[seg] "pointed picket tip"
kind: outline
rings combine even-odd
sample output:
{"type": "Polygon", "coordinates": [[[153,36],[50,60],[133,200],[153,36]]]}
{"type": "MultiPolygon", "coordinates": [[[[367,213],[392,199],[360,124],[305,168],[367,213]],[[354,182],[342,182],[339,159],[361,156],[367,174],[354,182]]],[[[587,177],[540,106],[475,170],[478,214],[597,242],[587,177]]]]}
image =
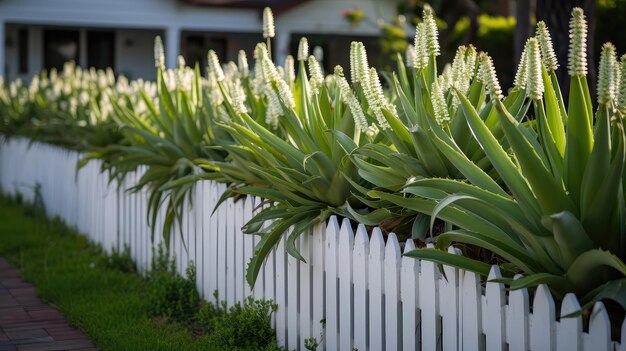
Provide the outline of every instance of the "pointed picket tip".
{"type": "Polygon", "coordinates": [[[427,243],[426,246],[428,248],[434,248],[434,244],[432,243],[427,243]]]}
{"type": "Polygon", "coordinates": [[[592,346],[597,350],[608,350],[611,345],[611,322],[609,319],[609,314],[601,301],[597,301],[593,306],[589,320],[589,335],[594,341],[592,346]]]}
{"type": "Polygon", "coordinates": [[[561,318],[565,318],[564,317],[580,311],[581,307],[574,293],[568,293],[564,298],[561,307],[561,312],[560,314],[561,318]]]}
{"type": "Polygon", "coordinates": [[[545,307],[550,307],[554,308],[555,303],[547,285],[542,284],[537,287],[533,304],[533,310],[535,311],[540,310],[545,307]]]}
{"type": "Polygon", "coordinates": [[[372,230],[372,232],[370,240],[370,251],[384,251],[385,247],[385,244],[383,236],[381,231],[380,228],[376,227],[372,230]],[[378,250],[373,250],[376,249],[378,250]]]}
{"type": "Polygon", "coordinates": [[[338,246],[338,241],[340,230],[340,226],[337,217],[333,215],[329,219],[326,227],[325,234],[326,232],[325,245],[328,250],[329,248],[338,246]]]}
{"type": "Polygon", "coordinates": [[[390,233],[388,237],[386,247],[385,249],[386,253],[386,257],[392,257],[388,255],[393,255],[393,257],[395,257],[399,258],[401,254],[401,249],[399,243],[399,242],[395,233],[390,233]]]}
{"type": "Polygon", "coordinates": [[[244,201],[243,206],[243,217],[244,225],[251,217],[253,212],[254,206],[254,199],[252,196],[248,195],[244,201]]]}
{"type": "MultiPolygon", "coordinates": [[[[498,266],[496,265],[492,265],[490,271],[488,275],[488,281],[495,279],[503,278],[500,270],[498,266]]],[[[490,282],[490,284],[495,284],[494,282],[490,282]]],[[[497,283],[500,284],[502,283],[497,283]]]]}
{"type": "Polygon", "coordinates": [[[339,239],[338,237],[340,247],[346,247],[351,250],[354,242],[354,235],[351,224],[349,219],[344,218],[341,225],[339,239]]]}
{"type": "Polygon", "coordinates": [[[337,218],[336,215],[332,215],[328,220],[326,231],[330,233],[330,232],[339,233],[340,229],[340,226],[337,218]]]}
{"type": "Polygon", "coordinates": [[[415,245],[413,240],[411,239],[410,239],[405,242],[404,253],[405,254],[415,249],[415,245]]]}
{"type": "Polygon", "coordinates": [[[462,253],[459,249],[453,246],[449,246],[447,250],[448,253],[457,255],[461,255],[462,253]]]}
{"type": "Polygon", "coordinates": [[[246,210],[249,206],[250,209],[254,209],[255,205],[255,197],[251,195],[247,195],[245,200],[246,210]]]}
{"type": "Polygon", "coordinates": [[[359,224],[356,231],[354,245],[365,245],[369,243],[369,237],[365,225],[361,224],[359,224]]]}
{"type": "Polygon", "coordinates": [[[480,280],[479,276],[475,272],[469,271],[465,271],[463,277],[463,285],[466,287],[472,287],[469,289],[480,286],[480,280]]]}

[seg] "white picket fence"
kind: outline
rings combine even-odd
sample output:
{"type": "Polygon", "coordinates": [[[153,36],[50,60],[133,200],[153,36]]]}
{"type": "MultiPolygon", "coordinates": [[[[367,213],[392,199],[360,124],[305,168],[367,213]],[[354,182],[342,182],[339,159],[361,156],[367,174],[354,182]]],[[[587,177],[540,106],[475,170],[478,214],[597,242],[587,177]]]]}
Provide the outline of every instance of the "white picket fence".
{"type": "MultiPolygon", "coordinates": [[[[245,283],[245,267],[259,238],[241,233],[241,227],[253,214],[260,200],[251,196],[236,202],[228,200],[210,217],[210,213],[226,186],[205,180],[195,187],[193,205],[185,213],[181,232],[176,228],[171,244],[179,272],[183,273],[191,260],[196,265],[198,289],[209,302],[215,289],[230,306],[250,295],[258,299],[270,299],[279,305],[274,321],[279,344],[290,350],[305,350],[305,338],[316,338],[320,345],[317,350],[521,350],[626,350],[626,342],[620,344],[611,340],[609,319],[603,303],[596,303],[591,314],[588,332],[583,332],[582,318],[557,318],[580,308],[574,294],[567,295],[559,309],[546,286],[540,286],[531,301],[527,290],[507,291],[501,283],[482,283],[476,274],[444,266],[446,280],[433,263],[400,256],[414,247],[412,242],[402,243],[392,234],[385,240],[378,228],[369,233],[363,225],[352,228],[349,221],[333,217],[324,225],[319,225],[298,240],[297,244],[308,263],[300,262],[285,253],[283,240],[267,260],[253,290],[245,283]]],[[[163,216],[158,217],[154,244],[147,224],[145,192],[132,193],[124,191],[136,182],[141,172],[131,175],[123,184],[109,183],[108,176],[99,172],[100,164],[93,161],[76,175],[76,164],[80,155],[76,152],[40,143],[29,144],[25,139],[12,139],[0,145],[0,185],[5,193],[21,192],[27,200],[33,200],[33,185],[42,184],[41,193],[49,215],[58,216],[107,249],[129,246],[133,257],[142,271],[149,269],[153,245],[159,243],[163,216]]],[[[493,279],[501,274],[495,265],[489,275],[493,279]]],[[[626,340],[626,319],[621,328],[621,340],[626,340]]]]}

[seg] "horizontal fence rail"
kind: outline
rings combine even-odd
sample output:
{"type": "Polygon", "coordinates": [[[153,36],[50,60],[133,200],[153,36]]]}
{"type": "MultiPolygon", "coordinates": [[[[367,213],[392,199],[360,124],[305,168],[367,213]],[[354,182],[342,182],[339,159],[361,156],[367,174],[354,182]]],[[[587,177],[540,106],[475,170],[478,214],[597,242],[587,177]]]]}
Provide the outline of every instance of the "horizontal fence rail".
{"type": "MultiPolygon", "coordinates": [[[[402,253],[414,248],[413,242],[400,243],[394,234],[388,235],[386,241],[378,227],[369,232],[363,224],[354,228],[348,220],[340,220],[333,216],[327,223],[318,225],[297,240],[297,245],[307,262],[301,262],[285,253],[285,240],[269,255],[253,289],[245,282],[245,269],[259,240],[257,236],[243,234],[241,228],[264,205],[259,198],[249,196],[237,201],[229,199],[210,215],[226,186],[210,181],[197,183],[193,191],[193,206],[186,209],[181,223],[176,223],[170,246],[179,273],[183,274],[191,261],[196,266],[196,286],[206,300],[213,301],[213,291],[230,306],[251,296],[257,299],[272,299],[279,307],[273,319],[279,345],[291,350],[305,350],[305,339],[315,338],[319,344],[318,350],[512,350],[626,350],[626,319],[621,326],[621,345],[611,340],[611,327],[607,311],[602,303],[596,303],[589,318],[588,332],[583,332],[583,317],[559,318],[581,308],[575,296],[569,293],[558,307],[546,286],[540,285],[531,299],[526,289],[508,291],[501,283],[483,283],[476,274],[447,266],[443,266],[444,276],[434,263],[403,257],[402,253]]],[[[59,217],[108,251],[128,247],[141,272],[149,270],[154,248],[162,241],[163,212],[156,219],[153,242],[147,218],[147,193],[126,191],[142,176],[143,168],[129,175],[122,184],[109,180],[108,175],[100,172],[101,162],[92,161],[77,173],[76,166],[80,153],[24,139],[13,138],[0,143],[0,184],[2,191],[8,194],[20,193],[28,201],[34,201],[36,192],[40,194],[48,215],[59,217]]],[[[492,266],[489,279],[501,277],[498,267],[492,266]]],[[[451,253],[459,254],[458,249],[450,248],[451,253]]]]}

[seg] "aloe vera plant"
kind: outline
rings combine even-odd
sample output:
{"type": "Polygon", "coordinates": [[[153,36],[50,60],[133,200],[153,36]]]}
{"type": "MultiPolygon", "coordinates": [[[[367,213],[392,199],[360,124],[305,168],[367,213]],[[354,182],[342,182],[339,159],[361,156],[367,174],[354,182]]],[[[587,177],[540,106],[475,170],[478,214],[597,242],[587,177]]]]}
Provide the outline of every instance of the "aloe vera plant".
{"type": "Polygon", "coordinates": [[[27,86],[19,79],[6,86],[0,81],[0,112],[1,116],[0,131],[6,136],[21,135],[79,150],[91,150],[112,143],[118,142],[121,138],[116,125],[111,118],[110,99],[132,99],[130,91],[131,87],[127,79],[122,76],[116,78],[110,69],[105,71],[92,69],[86,70],[79,68],[72,62],[67,62],[59,73],[54,69],[49,72],[45,71],[33,77],[27,86]]]}
{"type": "MultiPolygon", "coordinates": [[[[619,73],[614,47],[608,43],[603,47],[598,88],[598,108],[594,118],[586,77],[585,22],[582,10],[575,9],[572,15],[569,72],[571,77],[570,98],[567,110],[563,108],[553,74],[556,64],[542,24],[539,28],[541,35],[529,40],[526,46],[526,91],[533,106],[534,118],[522,124],[498,96],[491,95],[507,145],[503,147],[469,100],[456,89],[467,125],[503,182],[496,188],[485,188],[478,181],[490,181],[488,173],[467,167],[458,167],[468,181],[429,178],[417,180],[404,187],[403,192],[417,196],[413,198],[379,192],[372,194],[401,205],[439,217],[454,224],[456,229],[438,235],[435,249],[418,249],[407,255],[453,265],[487,275],[489,268],[487,264],[467,258],[454,257],[442,250],[453,242],[467,243],[489,249],[511,263],[505,266],[509,278],[500,279],[516,289],[546,283],[559,298],[573,291],[588,305],[600,299],[611,299],[626,308],[626,267],[624,263],[626,238],[624,230],[624,134],[621,113],[616,103],[616,84],[619,73]],[[522,278],[513,280],[511,275],[518,272],[527,274],[522,278]]],[[[455,156],[443,147],[439,150],[450,159],[455,156]]]]}
{"type": "MultiPolygon", "coordinates": [[[[299,71],[295,81],[293,72],[287,71],[281,76],[270,58],[265,44],[259,44],[256,49],[257,62],[255,76],[262,75],[265,83],[260,99],[267,101],[265,124],[261,123],[250,116],[246,108],[236,108],[236,98],[227,97],[226,102],[231,119],[218,124],[231,135],[235,143],[219,147],[228,151],[232,164],[216,163],[222,173],[234,181],[228,194],[245,194],[256,195],[274,202],[274,206],[262,210],[243,227],[246,232],[261,235],[261,240],[248,266],[247,277],[249,283],[253,284],[265,258],[283,236],[289,231],[286,250],[297,259],[305,260],[296,249],[295,241],[303,232],[314,224],[325,220],[331,213],[346,214],[343,204],[350,201],[353,206],[361,206],[351,195],[351,186],[343,175],[354,175],[355,167],[345,156],[359,145],[359,139],[366,139],[366,134],[356,126],[355,121],[362,113],[343,76],[341,68],[337,68],[333,77],[326,81],[315,58],[307,55],[307,43],[302,40],[298,57],[299,71]],[[310,78],[306,73],[305,60],[309,65],[310,78]],[[267,220],[273,220],[269,226],[263,227],[267,220]]],[[[283,70],[293,70],[292,65],[288,63],[283,70]]]]}
{"type": "MultiPolygon", "coordinates": [[[[451,65],[447,65],[441,75],[437,75],[436,60],[438,53],[437,31],[431,10],[427,6],[422,23],[417,26],[414,44],[407,52],[407,67],[399,57],[397,70],[390,79],[395,97],[395,103],[399,112],[397,117],[387,114],[386,125],[378,139],[357,149],[351,154],[351,158],[359,169],[359,175],[374,185],[364,188],[356,187],[372,209],[370,213],[359,213],[351,209],[351,215],[366,224],[381,225],[395,231],[410,231],[413,237],[424,241],[428,226],[428,213],[414,211],[402,206],[398,206],[378,196],[374,199],[367,195],[373,189],[397,194],[409,180],[431,177],[462,179],[466,177],[457,167],[469,167],[489,173],[495,179],[481,180],[478,184],[492,189],[499,180],[478,142],[471,137],[455,90],[467,97],[499,141],[503,142],[504,136],[492,100],[486,99],[486,93],[501,95],[500,87],[490,90],[484,82],[493,72],[493,63],[485,53],[478,54],[473,46],[460,46],[451,65]],[[443,148],[455,157],[447,158],[438,148],[443,148]],[[397,223],[411,224],[403,227],[397,223]]],[[[522,115],[529,105],[524,103],[525,95],[523,90],[516,89],[504,100],[504,104],[517,116],[522,115]]]]}
{"type": "Polygon", "coordinates": [[[107,153],[115,155],[108,166],[113,176],[122,178],[130,171],[135,171],[140,166],[146,166],[146,170],[137,183],[129,190],[137,191],[145,187],[148,191],[148,223],[155,223],[161,205],[165,204],[165,213],[163,231],[165,242],[169,243],[172,229],[177,220],[180,225],[184,206],[193,200],[190,195],[196,181],[202,179],[219,179],[220,175],[214,172],[212,161],[224,161],[225,152],[209,148],[229,136],[214,129],[215,124],[225,112],[219,102],[222,98],[219,92],[212,91],[217,97],[208,98],[209,90],[204,89],[205,85],[216,90],[215,77],[216,72],[211,71],[207,80],[201,77],[197,66],[193,69],[186,67],[183,59],[179,56],[179,67],[174,70],[165,69],[163,65],[163,48],[158,36],[155,41],[155,63],[157,71],[157,84],[155,97],[142,90],[139,95],[146,107],[146,113],[138,113],[133,108],[114,102],[115,118],[128,144],[124,145],[112,145],[101,154],[90,154],[87,159],[106,157],[107,153]]]}

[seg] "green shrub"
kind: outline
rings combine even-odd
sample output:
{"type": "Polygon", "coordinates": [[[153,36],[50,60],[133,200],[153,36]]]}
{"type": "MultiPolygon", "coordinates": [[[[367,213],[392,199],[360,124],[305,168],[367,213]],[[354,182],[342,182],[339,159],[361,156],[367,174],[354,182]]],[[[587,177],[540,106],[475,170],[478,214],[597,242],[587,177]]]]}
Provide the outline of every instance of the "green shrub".
{"type": "Polygon", "coordinates": [[[162,317],[188,324],[192,322],[200,304],[200,297],[197,291],[195,283],[195,267],[190,264],[186,271],[186,277],[182,277],[176,273],[176,267],[173,260],[169,260],[162,246],[159,246],[157,254],[154,257],[152,263],[152,270],[149,275],[150,284],[148,293],[149,305],[149,315],[153,317],[162,317]]]}
{"type": "Polygon", "coordinates": [[[276,345],[275,332],[271,325],[271,314],[277,310],[277,305],[267,300],[255,300],[249,296],[242,305],[238,303],[228,309],[224,301],[216,305],[210,304],[203,305],[197,316],[198,322],[207,334],[204,337],[208,349],[246,350],[280,350],[276,345]]]}
{"type": "Polygon", "coordinates": [[[119,251],[115,248],[113,248],[111,254],[107,256],[104,260],[105,267],[122,272],[129,273],[137,273],[137,267],[130,254],[130,247],[125,243],[123,250],[119,251]]]}

